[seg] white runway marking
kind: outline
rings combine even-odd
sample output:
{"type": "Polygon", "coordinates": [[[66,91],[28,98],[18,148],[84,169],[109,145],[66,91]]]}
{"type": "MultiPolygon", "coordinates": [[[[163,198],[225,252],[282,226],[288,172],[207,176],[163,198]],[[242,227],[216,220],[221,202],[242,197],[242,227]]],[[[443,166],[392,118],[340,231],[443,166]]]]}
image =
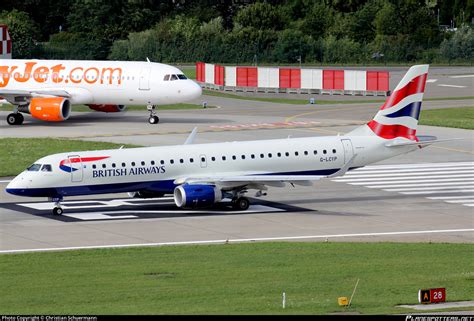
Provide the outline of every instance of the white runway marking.
{"type": "Polygon", "coordinates": [[[473,198],[472,193],[474,190],[474,162],[453,162],[449,163],[432,163],[370,166],[354,170],[348,173],[344,176],[333,180],[335,182],[339,182],[376,189],[381,189],[388,192],[397,192],[406,195],[416,195],[448,194],[458,193],[467,195],[461,196],[450,196],[428,197],[428,199],[445,201],[450,204],[457,204],[467,206],[474,206],[468,199],[473,198]],[[457,201],[448,201],[453,199],[457,199],[457,201]]]}
{"type": "Polygon", "coordinates": [[[437,81],[439,79],[428,79],[427,78],[426,83],[433,83],[437,81]]]}
{"type": "Polygon", "coordinates": [[[11,182],[11,180],[0,180],[0,183],[7,183],[11,182]]]}
{"type": "Polygon", "coordinates": [[[294,236],[273,237],[259,238],[232,239],[184,241],[178,242],[145,243],[137,244],[102,245],[96,246],[82,246],[74,247],[52,248],[23,249],[19,250],[4,250],[0,251],[0,254],[12,253],[35,252],[60,251],[69,250],[91,249],[114,248],[145,247],[156,246],[179,245],[213,244],[232,243],[238,243],[264,241],[306,240],[311,239],[351,238],[352,237],[367,237],[390,236],[414,235],[446,233],[459,233],[474,232],[474,229],[447,229],[445,230],[430,230],[408,231],[383,232],[375,233],[336,234],[320,235],[294,236]]]}
{"type": "Polygon", "coordinates": [[[445,87],[460,88],[466,88],[466,86],[454,85],[442,84],[438,84],[438,86],[445,87]]]}
{"type": "Polygon", "coordinates": [[[474,75],[457,75],[453,76],[449,76],[449,78],[473,78],[474,76],[474,75]]]}

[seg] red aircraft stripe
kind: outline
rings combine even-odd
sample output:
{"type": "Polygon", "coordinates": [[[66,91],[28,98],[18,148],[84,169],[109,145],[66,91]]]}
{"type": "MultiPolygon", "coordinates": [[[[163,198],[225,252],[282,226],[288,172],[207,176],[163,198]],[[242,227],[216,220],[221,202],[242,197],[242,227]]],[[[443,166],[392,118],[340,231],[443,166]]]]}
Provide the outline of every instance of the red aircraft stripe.
{"type": "Polygon", "coordinates": [[[424,92],[427,75],[426,73],[414,78],[402,88],[396,91],[394,91],[381,108],[381,110],[389,108],[395,105],[399,102],[406,97],[410,95],[424,92]]]}
{"type": "Polygon", "coordinates": [[[416,137],[416,130],[407,127],[402,125],[384,125],[379,123],[373,120],[367,124],[376,135],[383,138],[388,139],[392,139],[398,137],[403,137],[412,140],[418,141],[416,137]]]}

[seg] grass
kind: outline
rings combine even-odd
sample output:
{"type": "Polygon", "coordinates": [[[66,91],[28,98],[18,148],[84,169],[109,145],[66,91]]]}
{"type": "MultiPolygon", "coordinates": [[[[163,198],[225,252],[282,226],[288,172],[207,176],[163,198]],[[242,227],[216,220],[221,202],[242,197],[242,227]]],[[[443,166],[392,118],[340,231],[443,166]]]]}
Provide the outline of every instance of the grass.
{"type": "MultiPolygon", "coordinates": [[[[0,177],[13,176],[21,172],[39,158],[52,154],[73,151],[95,150],[106,149],[114,149],[118,148],[123,144],[74,140],[45,138],[0,138],[0,177]]],[[[136,145],[122,145],[128,147],[138,147],[136,145]]]]}
{"type": "Polygon", "coordinates": [[[396,304],[416,304],[418,288],[446,287],[448,301],[474,300],[472,244],[340,243],[304,243],[282,242],[243,244],[179,246],[69,251],[0,255],[0,280],[4,290],[0,292],[0,314],[16,315],[21,314],[257,314],[323,314],[348,311],[366,314],[384,314],[410,312],[410,310],[395,308],[396,304]],[[341,296],[349,297],[358,278],[360,281],[350,309],[337,306],[337,298],[341,296]],[[282,291],[286,292],[286,310],[281,309],[282,291]]]}
{"type": "Polygon", "coordinates": [[[420,124],[425,125],[445,127],[461,128],[466,129],[474,129],[474,106],[468,106],[466,107],[452,108],[448,108],[428,110],[422,110],[420,117],[420,124]]]}

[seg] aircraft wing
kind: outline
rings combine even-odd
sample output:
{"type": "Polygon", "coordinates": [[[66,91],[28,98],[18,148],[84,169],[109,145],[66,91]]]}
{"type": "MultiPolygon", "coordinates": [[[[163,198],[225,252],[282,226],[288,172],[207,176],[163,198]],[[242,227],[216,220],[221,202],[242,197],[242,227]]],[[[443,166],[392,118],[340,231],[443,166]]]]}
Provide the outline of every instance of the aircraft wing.
{"type": "Polygon", "coordinates": [[[224,188],[231,188],[245,186],[250,186],[248,187],[266,185],[278,187],[283,187],[287,183],[307,186],[312,185],[313,182],[325,178],[330,178],[344,175],[351,166],[357,155],[354,155],[343,167],[336,172],[330,175],[274,175],[270,174],[256,175],[220,175],[205,177],[185,177],[174,180],[174,184],[180,185],[183,184],[213,184],[218,185],[224,188]]]}
{"type": "Polygon", "coordinates": [[[9,102],[13,104],[18,103],[17,97],[25,98],[46,97],[59,97],[70,98],[71,94],[68,91],[59,89],[49,89],[27,90],[16,90],[0,89],[0,97],[2,97],[9,102]]]}

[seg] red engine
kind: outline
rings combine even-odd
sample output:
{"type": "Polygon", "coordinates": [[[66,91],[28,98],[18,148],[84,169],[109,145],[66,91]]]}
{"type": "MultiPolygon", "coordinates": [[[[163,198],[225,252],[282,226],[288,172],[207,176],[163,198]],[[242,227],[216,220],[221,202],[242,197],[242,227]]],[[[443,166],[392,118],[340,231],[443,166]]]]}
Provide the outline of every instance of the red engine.
{"type": "Polygon", "coordinates": [[[87,105],[90,109],[101,112],[111,113],[118,112],[123,112],[126,108],[126,106],[124,105],[118,105],[100,104],[91,104],[87,105]]]}

